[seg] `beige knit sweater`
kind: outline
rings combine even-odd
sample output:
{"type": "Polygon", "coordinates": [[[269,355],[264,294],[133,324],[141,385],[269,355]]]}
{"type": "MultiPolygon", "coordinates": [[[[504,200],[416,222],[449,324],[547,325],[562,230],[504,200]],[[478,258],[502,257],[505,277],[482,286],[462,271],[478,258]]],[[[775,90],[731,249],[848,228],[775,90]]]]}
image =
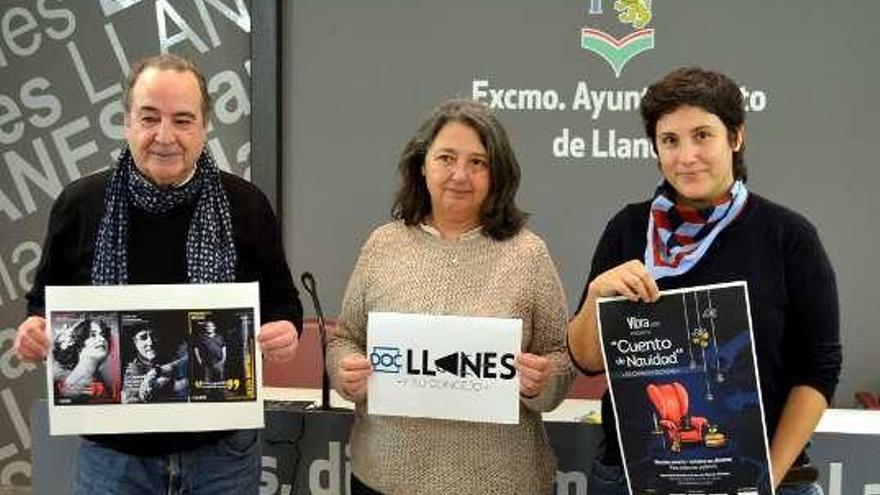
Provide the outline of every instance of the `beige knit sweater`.
{"type": "Polygon", "coordinates": [[[480,234],[457,241],[447,241],[418,228],[407,227],[401,222],[392,222],[377,229],[364,245],[346,290],[339,325],[328,346],[328,369],[336,390],[338,363],[346,355],[365,352],[367,313],[377,311],[476,316],[513,317],[523,319],[522,350],[549,357],[553,365],[552,375],[539,397],[520,400],[520,423],[509,425],[366,415],[366,403],[358,403],[350,441],[354,474],[366,484],[387,495],[456,493],[467,494],[548,494],[557,468],[544,431],[540,412],[554,409],[566,396],[574,376],[566,348],[567,305],[560,280],[543,240],[526,229],[507,241],[498,242],[480,234]]]}

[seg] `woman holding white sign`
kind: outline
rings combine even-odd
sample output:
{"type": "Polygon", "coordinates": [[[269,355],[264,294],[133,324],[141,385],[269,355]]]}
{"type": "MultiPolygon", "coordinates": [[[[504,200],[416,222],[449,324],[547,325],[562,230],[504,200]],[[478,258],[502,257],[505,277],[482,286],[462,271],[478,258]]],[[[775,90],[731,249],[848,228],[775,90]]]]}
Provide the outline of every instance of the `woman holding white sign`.
{"type": "Polygon", "coordinates": [[[394,221],[375,230],[363,247],[346,291],[338,327],[329,344],[328,367],[335,389],[358,406],[351,437],[352,493],[383,494],[448,493],[547,494],[552,484],[557,466],[543,429],[540,413],[555,408],[566,395],[574,375],[565,347],[566,310],[564,293],[556,270],[543,240],[524,228],[525,217],[514,201],[520,178],[519,166],[501,123],[480,103],[455,99],[438,106],[405,148],[399,163],[402,184],[393,207],[394,221]],[[522,350],[514,363],[520,381],[519,424],[504,424],[366,415],[367,383],[373,369],[365,355],[368,313],[378,311],[422,314],[518,318],[522,320],[522,350]]]}
{"type": "MultiPolygon", "coordinates": [[[[647,136],[652,140],[663,179],[651,201],[628,205],[609,222],[596,250],[578,313],[570,323],[569,344],[575,362],[587,373],[600,373],[605,366],[599,343],[596,314],[596,298],[621,295],[635,301],[655,302],[662,290],[741,280],[747,281],[772,468],[772,478],[777,494],[796,495],[821,493],[805,451],[806,444],[833,395],[841,365],[837,293],[834,273],[814,227],[803,216],[746,190],[744,107],[740,88],[725,75],[696,68],[677,69],[649,88],[640,103],[647,136]]],[[[590,495],[627,494],[612,409],[607,392],[603,399],[603,425],[606,437],[604,455],[593,464],[589,489],[590,495]]]]}

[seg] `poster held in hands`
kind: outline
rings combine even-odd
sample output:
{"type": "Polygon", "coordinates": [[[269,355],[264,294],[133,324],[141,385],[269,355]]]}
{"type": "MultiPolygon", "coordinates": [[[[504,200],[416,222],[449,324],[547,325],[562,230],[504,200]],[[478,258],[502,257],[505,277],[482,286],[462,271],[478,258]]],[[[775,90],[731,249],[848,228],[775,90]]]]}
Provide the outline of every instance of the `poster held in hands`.
{"type": "Polygon", "coordinates": [[[259,286],[255,283],[211,284],[87,286],[47,286],[46,291],[46,317],[51,346],[47,361],[50,428],[51,435],[225,430],[263,427],[263,399],[259,396],[261,356],[256,347],[255,337],[259,327],[259,286]]]}
{"type": "Polygon", "coordinates": [[[373,371],[368,383],[368,413],[373,414],[512,424],[519,423],[519,379],[516,372],[515,359],[521,348],[522,320],[506,318],[371,312],[368,319],[367,352],[373,371]]]}
{"type": "Polygon", "coordinates": [[[768,446],[753,338],[747,287],[745,281],[660,292],[661,298],[655,303],[635,303],[623,298],[602,298],[596,303],[600,334],[628,486],[632,494],[710,493],[730,495],[771,494],[768,446]]]}

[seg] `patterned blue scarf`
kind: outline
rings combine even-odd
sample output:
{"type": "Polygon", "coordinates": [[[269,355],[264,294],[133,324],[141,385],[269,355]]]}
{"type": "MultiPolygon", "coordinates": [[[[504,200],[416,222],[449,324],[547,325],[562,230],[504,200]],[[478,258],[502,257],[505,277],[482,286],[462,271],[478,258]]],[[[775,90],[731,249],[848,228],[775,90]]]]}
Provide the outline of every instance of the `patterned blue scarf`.
{"type": "Polygon", "coordinates": [[[107,285],[126,284],[128,280],[128,243],[129,207],[134,207],[153,214],[165,213],[183,204],[196,201],[195,210],[190,222],[186,242],[186,268],[189,283],[233,282],[235,278],[236,252],[232,236],[232,224],[228,200],[221,183],[219,170],[207,149],[203,150],[197,162],[195,174],[186,184],[177,188],[162,189],[152,184],[137,171],[129,149],[125,147],[120,154],[109,182],[104,201],[104,211],[97,234],[91,276],[93,285],[107,285]]]}
{"type": "Polygon", "coordinates": [[[732,186],[725,200],[706,208],[698,209],[682,205],[676,205],[674,199],[675,193],[672,187],[664,181],[658,188],[651,206],[645,254],[645,266],[655,279],[684,274],[697,264],[719,234],[739,215],[746,203],[748,192],[743,181],[736,180],[732,186]]]}

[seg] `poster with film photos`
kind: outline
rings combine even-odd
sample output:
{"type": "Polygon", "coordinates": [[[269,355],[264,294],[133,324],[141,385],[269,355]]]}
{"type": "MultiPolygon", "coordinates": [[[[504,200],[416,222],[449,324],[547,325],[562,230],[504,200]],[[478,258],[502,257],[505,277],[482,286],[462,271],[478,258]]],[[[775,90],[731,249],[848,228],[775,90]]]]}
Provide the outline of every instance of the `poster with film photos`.
{"type": "Polygon", "coordinates": [[[249,308],[224,308],[205,310],[157,310],[102,312],[78,311],[53,313],[50,325],[52,333],[52,372],[56,405],[121,404],[138,404],[210,401],[214,402],[256,400],[254,349],[253,310],[249,308]]]}
{"type": "Polygon", "coordinates": [[[208,286],[184,285],[149,286],[47,287],[47,318],[51,342],[48,379],[50,403],[50,433],[55,434],[85,434],[160,431],[193,431],[261,427],[263,422],[259,373],[261,362],[254,338],[259,328],[258,291],[256,284],[212,284],[208,286]]]}

